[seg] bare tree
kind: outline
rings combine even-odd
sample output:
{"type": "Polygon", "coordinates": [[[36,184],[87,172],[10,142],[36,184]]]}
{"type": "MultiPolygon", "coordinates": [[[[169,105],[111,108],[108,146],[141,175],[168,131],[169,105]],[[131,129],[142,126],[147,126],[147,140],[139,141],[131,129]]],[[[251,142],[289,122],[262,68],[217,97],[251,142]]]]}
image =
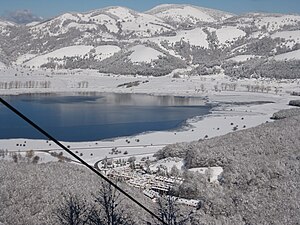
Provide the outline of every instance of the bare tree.
{"type": "Polygon", "coordinates": [[[159,198],[158,198],[157,202],[158,206],[158,215],[161,219],[160,223],[159,221],[154,224],[173,225],[182,225],[186,224],[188,220],[188,216],[184,216],[180,214],[180,210],[176,202],[177,198],[171,195],[169,190],[169,195],[163,196],[159,198]]]}
{"type": "Polygon", "coordinates": [[[173,165],[170,172],[170,176],[176,177],[176,178],[180,176],[181,171],[178,169],[176,165],[173,165]]]}
{"type": "Polygon", "coordinates": [[[103,182],[101,190],[99,192],[95,197],[95,201],[98,206],[99,206],[98,209],[94,208],[94,210],[91,221],[92,220],[96,222],[95,223],[91,223],[96,225],[100,224],[113,225],[132,225],[133,223],[124,211],[124,210],[121,205],[122,200],[119,192],[111,185],[103,182]],[[101,221],[96,219],[97,217],[102,219],[101,221]],[[100,223],[97,222],[102,222],[100,223]]]}
{"type": "Polygon", "coordinates": [[[71,195],[67,196],[64,196],[64,199],[54,213],[54,215],[57,219],[60,225],[83,225],[88,224],[88,212],[89,208],[85,201],[80,200],[76,195],[71,195]]]}

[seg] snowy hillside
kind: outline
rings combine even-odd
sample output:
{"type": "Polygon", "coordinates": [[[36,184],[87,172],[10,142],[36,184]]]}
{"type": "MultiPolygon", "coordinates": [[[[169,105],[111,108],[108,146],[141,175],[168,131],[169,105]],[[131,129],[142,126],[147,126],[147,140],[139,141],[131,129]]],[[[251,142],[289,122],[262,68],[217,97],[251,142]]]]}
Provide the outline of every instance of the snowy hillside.
{"type": "Polygon", "coordinates": [[[4,63],[0,62],[0,68],[2,68],[6,67],[4,63]]]}
{"type": "Polygon", "coordinates": [[[217,10],[187,5],[166,4],[164,5],[160,5],[146,12],[152,15],[154,15],[167,21],[176,24],[181,24],[181,25],[185,23],[188,25],[193,25],[202,22],[215,22],[223,20],[229,18],[233,16],[233,14],[228,13],[217,10]]]}
{"type": "Polygon", "coordinates": [[[237,56],[227,59],[230,60],[238,62],[244,62],[248,60],[252,59],[256,57],[255,55],[237,55],[237,56]]]}
{"type": "Polygon", "coordinates": [[[47,33],[51,36],[55,36],[76,30],[83,32],[88,32],[90,33],[99,32],[111,39],[115,39],[117,36],[130,37],[147,37],[172,31],[173,28],[160,19],[151,15],[141,13],[122,7],[110,7],[103,9],[97,10],[86,13],[66,13],[53,19],[35,26],[31,26],[30,30],[35,34],[41,30],[47,33]]]}
{"type": "Polygon", "coordinates": [[[183,41],[187,42],[191,45],[196,46],[207,48],[208,48],[207,34],[200,28],[194,28],[196,29],[188,30],[184,30],[178,31],[176,35],[169,37],[164,37],[164,36],[147,39],[148,40],[152,41],[158,44],[165,41],[166,42],[170,45],[173,45],[179,42],[183,41]]]}
{"type": "MultiPolygon", "coordinates": [[[[300,60],[300,49],[298,50],[293,51],[286,53],[277,55],[273,58],[276,60],[280,60],[278,61],[285,60],[300,60]]],[[[300,64],[299,65],[300,67],[300,64]]]]}
{"type": "Polygon", "coordinates": [[[291,31],[280,31],[275,33],[270,36],[273,38],[280,38],[286,40],[280,44],[283,46],[285,46],[290,49],[291,49],[295,48],[293,47],[300,44],[300,30],[293,30],[291,31]]]}
{"type": "Polygon", "coordinates": [[[300,43],[300,30],[294,30],[292,31],[280,31],[273,34],[272,37],[274,38],[278,37],[279,38],[283,38],[287,40],[293,41],[297,43],[300,43]]]}
{"type": "Polygon", "coordinates": [[[105,59],[110,57],[121,50],[121,48],[117,46],[113,45],[100,45],[102,46],[97,46],[95,49],[95,59],[101,61],[105,59]]]}
{"type": "Polygon", "coordinates": [[[173,30],[173,28],[162,20],[154,16],[147,14],[141,13],[122,7],[113,7],[105,10],[105,12],[116,17],[117,19],[117,23],[119,23],[119,29],[125,34],[130,34],[134,32],[135,33],[131,35],[133,36],[140,37],[146,37],[154,35],[161,34],[165,32],[169,32],[173,30]]]}
{"type": "Polygon", "coordinates": [[[45,64],[52,62],[52,63],[56,63],[59,65],[63,65],[66,63],[66,59],[69,58],[79,57],[80,58],[87,58],[92,57],[98,61],[101,61],[112,56],[113,54],[118,52],[121,50],[118,46],[108,45],[97,46],[97,47],[81,45],[77,45],[75,46],[71,46],[62,48],[46,54],[36,56],[28,54],[23,56],[19,57],[17,61],[19,64],[23,62],[25,66],[33,67],[40,67],[45,64]]]}
{"type": "Polygon", "coordinates": [[[4,20],[0,19],[0,34],[4,34],[6,32],[8,27],[11,26],[15,26],[15,24],[11,22],[4,20]]]}
{"type": "Polygon", "coordinates": [[[230,26],[225,26],[215,31],[219,42],[221,44],[227,44],[231,42],[238,40],[238,38],[244,37],[246,34],[245,32],[241,30],[236,27],[230,26]]]}
{"type": "Polygon", "coordinates": [[[285,27],[291,26],[298,25],[300,21],[300,16],[294,15],[275,15],[277,14],[273,15],[257,16],[257,17],[254,21],[255,25],[260,28],[264,28],[268,30],[269,31],[275,31],[281,29],[282,29],[285,27]]]}
{"type": "Polygon", "coordinates": [[[62,63],[64,63],[60,61],[62,60],[66,57],[73,57],[77,56],[82,57],[88,53],[94,47],[90,46],[85,46],[81,45],[83,46],[71,46],[63,48],[60,49],[43,55],[37,56],[30,60],[24,63],[24,65],[29,66],[40,67],[40,66],[49,62],[52,60],[62,63]]]}
{"type": "Polygon", "coordinates": [[[0,19],[0,27],[12,26],[16,25],[14,23],[4,20],[0,19]]]}
{"type": "Polygon", "coordinates": [[[134,51],[129,55],[129,59],[134,63],[138,63],[142,62],[151,63],[152,60],[154,60],[158,59],[159,56],[163,56],[164,54],[152,48],[144,46],[145,45],[138,45],[129,49],[130,51],[134,51]]]}
{"type": "MultiPolygon", "coordinates": [[[[175,69],[193,66],[192,75],[207,75],[221,73],[223,67],[226,74],[235,76],[246,72],[245,76],[269,73],[270,69],[266,70],[273,63],[266,63],[262,60],[275,59],[279,64],[286,60],[299,60],[298,53],[300,46],[300,16],[264,13],[250,13],[236,16],[231,13],[189,5],[167,4],[158,6],[146,12],[141,13],[124,7],[109,7],[86,12],[69,12],[40,23],[32,23],[25,26],[19,26],[9,22],[0,20],[0,61],[6,65],[18,65],[30,67],[43,67],[55,69],[97,69],[105,73],[154,75],[157,76],[171,73],[175,69]],[[237,72],[233,62],[245,66],[250,69],[237,72]],[[256,65],[243,65],[252,63],[256,65]]],[[[276,65],[278,74],[287,74],[288,65],[276,65]]],[[[298,78],[297,62],[288,62],[296,65],[290,65],[293,69],[293,73],[298,78]]]]}

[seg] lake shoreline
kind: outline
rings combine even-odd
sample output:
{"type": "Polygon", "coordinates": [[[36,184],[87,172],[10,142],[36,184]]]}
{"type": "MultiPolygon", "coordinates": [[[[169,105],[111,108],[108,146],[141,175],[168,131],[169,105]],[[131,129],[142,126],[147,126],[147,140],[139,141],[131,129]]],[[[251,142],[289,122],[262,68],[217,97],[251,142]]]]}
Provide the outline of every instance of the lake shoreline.
{"type": "MultiPolygon", "coordinates": [[[[155,96],[136,94],[114,94],[108,93],[90,96],[68,93],[59,93],[57,94],[36,94],[30,95],[26,94],[4,98],[25,115],[32,115],[31,119],[60,140],[72,142],[101,141],[107,139],[114,139],[126,136],[134,136],[150,132],[163,131],[178,131],[186,129],[187,125],[186,121],[191,118],[209,114],[213,104],[205,104],[202,98],[198,97],[188,98],[190,97],[164,96],[155,96]],[[80,130],[80,133],[73,133],[74,130],[80,130]]],[[[39,139],[43,137],[35,132],[25,123],[19,121],[15,122],[14,115],[7,110],[0,112],[2,118],[7,116],[7,121],[2,121],[0,128],[3,132],[1,136],[2,139],[19,138],[39,139]],[[16,127],[21,127],[16,134],[10,127],[16,127]],[[6,132],[2,129],[9,128],[6,132]]]]}
{"type": "MultiPolygon", "coordinates": [[[[92,164],[98,160],[105,157],[111,157],[110,153],[112,148],[118,148],[122,153],[115,156],[125,156],[123,152],[127,152],[126,156],[139,154],[150,155],[169,144],[173,144],[179,142],[188,142],[202,139],[206,139],[245,129],[259,125],[266,122],[273,122],[270,119],[274,112],[292,107],[288,105],[289,100],[297,98],[295,96],[291,96],[287,93],[297,90],[298,86],[297,82],[266,79],[248,79],[234,80],[222,74],[217,75],[174,78],[172,76],[154,77],[111,75],[100,74],[95,71],[81,71],[71,75],[67,70],[65,74],[51,74],[50,70],[28,76],[22,76],[14,77],[14,70],[10,73],[0,74],[3,75],[3,80],[8,82],[17,79],[23,82],[27,80],[50,80],[52,87],[48,90],[43,89],[5,90],[0,89],[0,95],[13,95],[31,93],[59,93],[63,92],[72,93],[126,93],[163,96],[202,97],[205,104],[218,104],[226,102],[227,104],[216,105],[212,110],[210,114],[200,119],[196,117],[185,121],[188,125],[187,129],[156,132],[142,133],[132,136],[113,139],[89,142],[62,142],[72,150],[92,164]],[[247,91],[246,85],[270,85],[276,87],[267,93],[251,92],[247,91]],[[237,88],[233,91],[223,91],[217,88],[223,83],[237,83],[237,88]],[[129,88],[123,87],[117,87],[121,84],[136,81],[136,80],[147,81],[137,86],[129,88]],[[75,87],[76,83],[85,80],[89,82],[89,87],[85,89],[75,87]],[[251,104],[251,102],[264,102],[264,104],[251,104]],[[281,92],[277,94],[278,87],[280,87],[281,92]]],[[[0,149],[6,149],[12,152],[25,152],[31,149],[39,149],[46,150],[53,149],[53,143],[48,143],[44,140],[35,140],[15,139],[3,140],[0,140],[0,149]],[[15,146],[26,141],[26,147],[15,146]]],[[[56,160],[48,154],[37,153],[41,156],[42,162],[56,160]]],[[[60,152],[63,150],[52,150],[55,152],[60,152]]]]}
{"type": "MultiPolygon", "coordinates": [[[[233,127],[238,125],[240,130],[256,126],[266,122],[273,122],[270,118],[272,114],[282,108],[290,108],[283,104],[283,100],[275,103],[269,103],[257,105],[225,105],[219,104],[212,107],[209,114],[205,116],[197,116],[186,120],[183,127],[175,130],[161,131],[153,131],[141,133],[136,135],[119,137],[95,141],[73,142],[61,142],[66,146],[70,146],[71,150],[80,155],[92,165],[98,160],[107,157],[111,157],[110,152],[112,148],[116,148],[123,152],[115,157],[138,156],[150,156],[162,148],[169,144],[173,144],[177,142],[186,142],[210,138],[226,134],[230,132],[234,132],[233,127]],[[274,108],[269,107],[269,105],[274,105],[274,108]],[[128,154],[124,155],[125,151],[128,154]]],[[[30,149],[41,151],[37,153],[41,158],[41,162],[53,161],[57,160],[48,154],[43,153],[43,151],[62,152],[62,149],[54,148],[51,141],[44,140],[24,139],[0,139],[0,148],[13,152],[23,152],[23,154],[30,149]],[[17,147],[16,143],[23,143],[26,142],[26,147],[17,147]]]]}

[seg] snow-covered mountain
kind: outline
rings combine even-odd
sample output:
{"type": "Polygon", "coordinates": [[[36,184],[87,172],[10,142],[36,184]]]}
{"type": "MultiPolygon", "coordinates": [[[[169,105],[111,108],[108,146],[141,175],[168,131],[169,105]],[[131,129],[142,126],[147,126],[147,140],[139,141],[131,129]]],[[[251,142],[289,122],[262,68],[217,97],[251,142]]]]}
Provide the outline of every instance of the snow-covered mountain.
{"type": "Polygon", "coordinates": [[[7,28],[11,26],[15,26],[16,25],[12,22],[4,20],[0,18],[0,34],[2,34],[2,35],[6,33],[7,32],[7,28]]]}
{"type": "Polygon", "coordinates": [[[188,27],[199,23],[208,22],[206,23],[218,22],[231,17],[234,16],[233,14],[217,10],[206,8],[189,5],[163,4],[165,5],[160,5],[146,12],[157,17],[162,19],[172,24],[178,25],[184,27],[188,27]]]}
{"type": "Polygon", "coordinates": [[[111,7],[103,9],[97,10],[86,13],[66,13],[55,18],[37,25],[31,27],[30,30],[33,35],[38,35],[41,31],[45,35],[56,36],[70,32],[75,29],[84,32],[88,32],[92,34],[98,32],[102,33],[101,38],[104,40],[110,40],[116,38],[134,38],[147,37],[155,35],[159,35],[174,30],[174,28],[166,23],[161,19],[151,15],[137,12],[127,8],[121,7],[111,7]]]}
{"type": "Polygon", "coordinates": [[[230,75],[237,75],[241,72],[236,70],[236,64],[241,65],[251,64],[250,68],[245,76],[251,76],[251,74],[260,74],[261,68],[251,68],[252,64],[259,65],[268,65],[275,61],[280,64],[286,61],[292,61],[299,60],[300,38],[300,15],[271,14],[263,13],[249,13],[242,15],[235,15],[217,10],[188,5],[180,5],[170,4],[158,6],[146,12],[141,13],[124,7],[110,7],[83,13],[66,13],[43,22],[20,25],[0,20],[0,61],[8,66],[16,64],[29,67],[66,68],[87,68],[98,69],[103,72],[122,73],[135,73],[161,75],[166,74],[177,68],[183,68],[189,65],[195,68],[191,74],[209,74],[223,71],[230,75]]]}

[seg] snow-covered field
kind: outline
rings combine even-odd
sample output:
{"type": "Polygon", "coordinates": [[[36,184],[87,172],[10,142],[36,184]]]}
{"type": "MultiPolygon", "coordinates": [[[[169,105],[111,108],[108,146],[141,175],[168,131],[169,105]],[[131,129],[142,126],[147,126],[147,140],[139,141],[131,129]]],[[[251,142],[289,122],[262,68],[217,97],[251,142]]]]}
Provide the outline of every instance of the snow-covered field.
{"type": "Polygon", "coordinates": [[[137,63],[142,62],[151,63],[152,60],[158,59],[159,56],[163,56],[164,54],[152,48],[144,46],[145,45],[137,45],[129,49],[129,51],[133,51],[129,57],[129,58],[133,63],[137,63]]]}
{"type": "Polygon", "coordinates": [[[76,46],[73,46],[65,47],[43,55],[37,56],[34,58],[24,63],[24,65],[29,66],[39,67],[44,64],[49,62],[49,59],[53,58],[62,59],[65,57],[79,56],[81,57],[89,52],[89,51],[94,48],[91,46],[80,45],[76,46]]]}
{"type": "MultiPolygon", "coordinates": [[[[145,133],[129,137],[122,137],[112,140],[101,140],[92,142],[64,143],[62,144],[69,145],[71,150],[92,164],[105,157],[127,157],[132,155],[141,156],[147,156],[151,155],[168,144],[210,138],[239,130],[245,129],[256,126],[270,120],[270,116],[275,112],[281,109],[289,108],[288,101],[296,97],[290,96],[289,92],[299,90],[300,86],[300,81],[298,80],[284,82],[273,80],[258,80],[252,79],[234,80],[224,75],[217,75],[211,76],[172,78],[171,75],[162,77],[128,76],[105,74],[101,74],[96,71],[86,70],[59,71],[43,70],[36,70],[32,71],[27,76],[28,71],[24,68],[12,69],[0,69],[1,82],[24,82],[32,80],[37,81],[50,81],[50,88],[22,88],[0,89],[0,95],[9,95],[25,93],[64,92],[104,92],[127,93],[141,93],[157,95],[197,96],[206,97],[207,102],[220,103],[219,107],[214,108],[211,114],[202,118],[192,118],[188,120],[186,126],[178,130],[154,132],[145,133]],[[247,92],[246,85],[269,86],[270,88],[269,93],[247,92]],[[236,91],[221,91],[222,84],[236,84],[236,91]],[[128,88],[124,87],[117,87],[121,84],[140,80],[140,85],[128,88]],[[76,84],[82,81],[88,82],[88,87],[81,88],[76,84]],[[116,148],[122,152],[117,155],[111,153],[112,148],[116,148]],[[252,103],[258,101],[266,101],[274,103],[260,104],[252,103]],[[125,150],[129,153],[124,155],[125,150]]],[[[10,152],[25,152],[29,150],[34,150],[62,152],[52,141],[40,140],[11,139],[9,140],[0,140],[0,149],[8,150],[10,152]]],[[[41,161],[48,161],[54,158],[48,154],[42,153],[35,153],[41,157],[41,161]]]]}
{"type": "Polygon", "coordinates": [[[298,50],[292,51],[290,52],[277,55],[273,58],[276,60],[300,60],[300,49],[298,50]]]}
{"type": "Polygon", "coordinates": [[[110,57],[121,50],[121,48],[117,46],[113,45],[101,45],[94,48],[93,46],[85,45],[76,45],[74,46],[70,46],[62,48],[59,49],[46,54],[41,55],[27,54],[21,56],[16,60],[16,64],[19,65],[23,64],[25,66],[34,67],[38,68],[52,60],[61,63],[59,64],[64,64],[65,62],[64,58],[69,57],[81,57],[79,58],[89,57],[89,55],[94,55],[96,60],[102,61],[103,60],[110,57]]]}
{"type": "Polygon", "coordinates": [[[216,32],[218,39],[221,44],[225,44],[238,39],[239,38],[245,36],[246,34],[245,32],[241,30],[236,28],[237,27],[233,27],[227,26],[229,27],[223,27],[219,29],[216,30],[216,32]]]}
{"type": "Polygon", "coordinates": [[[153,42],[157,44],[161,47],[163,48],[160,43],[160,42],[165,41],[170,45],[177,43],[175,42],[179,42],[182,40],[189,43],[190,45],[197,46],[201,47],[208,48],[207,34],[200,28],[194,28],[196,29],[188,30],[183,30],[178,32],[175,36],[165,37],[156,37],[141,39],[147,42],[147,40],[153,41],[153,42]]]}
{"type": "Polygon", "coordinates": [[[244,62],[251,59],[258,57],[254,55],[237,55],[237,56],[230,58],[227,60],[232,60],[238,62],[244,62]]]}
{"type": "Polygon", "coordinates": [[[280,31],[275,33],[270,36],[273,38],[284,38],[286,40],[291,40],[297,43],[300,43],[300,30],[296,30],[294,31],[280,31]]]}
{"type": "Polygon", "coordinates": [[[0,68],[5,68],[5,64],[1,62],[0,63],[0,68]]]}

